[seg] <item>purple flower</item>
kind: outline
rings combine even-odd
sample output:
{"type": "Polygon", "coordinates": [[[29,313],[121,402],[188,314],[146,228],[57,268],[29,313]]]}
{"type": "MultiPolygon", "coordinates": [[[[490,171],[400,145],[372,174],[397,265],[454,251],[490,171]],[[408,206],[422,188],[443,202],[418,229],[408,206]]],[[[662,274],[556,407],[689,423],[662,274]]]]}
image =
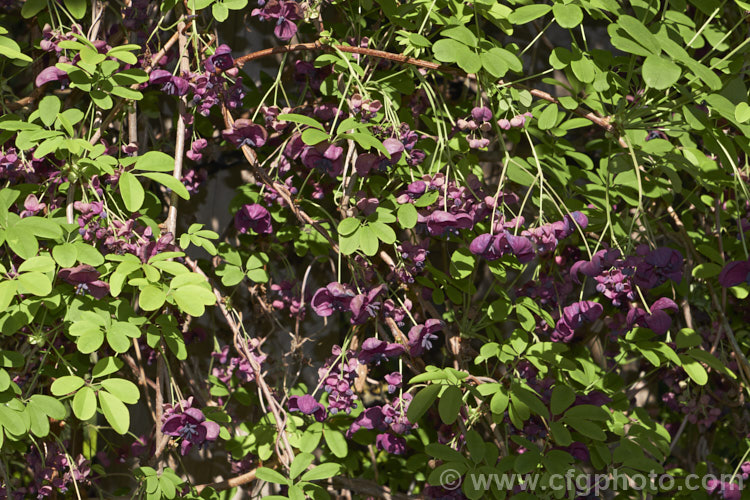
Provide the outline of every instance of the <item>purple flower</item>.
{"type": "Polygon", "coordinates": [[[218,70],[226,71],[234,66],[234,61],[231,55],[231,48],[225,44],[221,44],[216,49],[214,53],[204,61],[204,67],[209,73],[214,73],[218,70]]]}
{"type": "Polygon", "coordinates": [[[409,352],[412,357],[420,356],[423,352],[432,348],[432,342],[439,338],[434,334],[442,329],[444,324],[441,320],[435,319],[428,319],[424,325],[416,325],[411,328],[408,333],[408,338],[409,352]]]}
{"type": "Polygon", "coordinates": [[[384,156],[371,153],[367,153],[359,155],[355,164],[355,169],[360,177],[366,177],[372,169],[382,172],[386,171],[389,167],[397,164],[401,158],[405,148],[402,142],[396,139],[390,138],[384,141],[383,144],[390,155],[390,159],[384,156]]]}
{"type": "Polygon", "coordinates": [[[573,339],[576,330],[585,324],[592,322],[598,318],[603,311],[602,305],[598,303],[590,301],[582,301],[573,304],[564,308],[562,317],[557,321],[555,330],[551,333],[551,339],[556,342],[569,342],[573,339]]]}
{"type": "Polygon", "coordinates": [[[40,72],[35,79],[35,86],[40,87],[47,83],[58,80],[63,88],[70,82],[68,75],[65,71],[59,69],[54,66],[49,66],[40,72]]]}
{"type": "Polygon", "coordinates": [[[235,121],[232,129],[224,130],[222,133],[224,137],[238,147],[248,146],[252,148],[262,147],[266,142],[268,134],[265,128],[252,122],[251,120],[245,119],[239,119],[235,121]]]}
{"type": "Polygon", "coordinates": [[[38,199],[35,194],[29,194],[24,202],[24,210],[19,214],[21,218],[32,216],[41,211],[46,207],[46,203],[40,203],[38,199]]]}
{"type": "Polygon", "coordinates": [[[311,301],[311,306],[318,316],[326,317],[331,315],[336,311],[342,311],[349,310],[351,301],[355,295],[352,289],[347,285],[336,282],[330,282],[327,286],[316,291],[311,301]]]}
{"type": "Polygon", "coordinates": [[[383,431],[387,429],[388,427],[385,421],[385,417],[382,406],[374,406],[363,411],[352,423],[346,434],[349,438],[361,428],[369,430],[378,430],[383,431]]]}
{"type": "Polygon", "coordinates": [[[100,274],[93,266],[82,264],[73,268],[69,268],[61,269],[58,274],[59,277],[76,288],[76,293],[81,294],[87,292],[95,298],[99,300],[103,299],[109,292],[109,284],[98,279],[100,274]]]}
{"type": "Polygon", "coordinates": [[[376,436],[376,447],[389,453],[400,455],[406,453],[406,442],[404,438],[388,433],[383,433],[376,436]]]}
{"type": "Polygon", "coordinates": [[[301,18],[298,5],[295,1],[280,1],[270,0],[264,10],[264,17],[272,19],[276,19],[276,25],[274,29],[274,34],[281,40],[286,41],[292,38],[297,33],[297,25],[293,22],[301,18]]]}
{"type": "Polygon", "coordinates": [[[191,143],[191,149],[186,152],[186,156],[193,161],[198,162],[202,159],[203,155],[202,155],[201,151],[207,147],[208,143],[205,138],[201,138],[191,143]]]}
{"type": "Polygon", "coordinates": [[[258,204],[246,204],[235,214],[234,221],[235,228],[242,234],[246,234],[250,228],[259,234],[269,234],[273,232],[270,213],[262,206],[258,204]]]}
{"type": "Polygon", "coordinates": [[[192,407],[192,397],[172,407],[172,405],[165,405],[165,411],[162,417],[162,432],[167,435],[182,438],[181,447],[181,455],[186,455],[191,449],[193,445],[201,445],[209,441],[214,441],[218,438],[220,427],[216,422],[206,421],[205,417],[202,411],[192,407]]]}
{"type": "Polygon", "coordinates": [[[477,236],[470,245],[469,250],[475,255],[479,255],[490,261],[495,260],[506,254],[510,253],[516,256],[520,263],[527,263],[533,260],[535,254],[531,241],[526,236],[515,236],[503,230],[502,232],[494,235],[487,233],[477,236]]]}
{"type": "Polygon", "coordinates": [[[391,393],[395,392],[397,388],[401,387],[403,378],[401,373],[397,372],[392,372],[392,373],[385,375],[384,379],[388,385],[388,392],[391,393]]]}
{"type": "Polygon", "coordinates": [[[377,364],[386,359],[391,357],[398,356],[406,351],[402,344],[389,343],[375,338],[369,338],[363,342],[362,346],[358,355],[359,361],[364,364],[374,363],[377,364]]]}
{"type": "Polygon", "coordinates": [[[489,122],[492,118],[492,113],[490,109],[485,106],[480,107],[474,107],[471,112],[472,119],[478,122],[489,122]]]}
{"type": "Polygon", "coordinates": [[[318,402],[310,395],[304,395],[302,396],[290,396],[288,403],[288,407],[289,411],[300,411],[307,415],[313,415],[316,421],[321,422],[325,420],[327,414],[324,406],[318,402]]]}
{"type": "Polygon", "coordinates": [[[669,279],[677,283],[681,282],[682,276],[683,255],[678,251],[670,248],[662,247],[649,252],[644,258],[643,262],[637,266],[636,272],[634,278],[637,285],[641,287],[650,289],[660,285],[669,279]]]}
{"type": "Polygon", "coordinates": [[[734,261],[727,264],[718,277],[719,283],[724,287],[732,287],[744,283],[750,284],[750,260],[745,261],[734,261]]]}
{"type": "Polygon", "coordinates": [[[678,306],[674,301],[668,298],[662,297],[653,303],[650,308],[651,314],[639,307],[628,310],[626,322],[629,328],[636,324],[643,327],[649,328],[657,334],[662,335],[666,333],[671,326],[672,320],[666,311],[678,311],[678,306]]]}
{"type": "Polygon", "coordinates": [[[381,294],[385,287],[382,283],[365,294],[359,294],[352,298],[349,305],[352,315],[350,322],[354,325],[364,324],[369,318],[376,316],[381,304],[379,301],[376,301],[377,297],[381,294]]]}
{"type": "Polygon", "coordinates": [[[183,96],[187,94],[190,86],[186,79],[172,75],[169,71],[157,69],[152,72],[149,77],[149,83],[153,85],[162,85],[162,91],[169,95],[183,96]]]}
{"type": "Polygon", "coordinates": [[[343,173],[343,148],[335,145],[323,142],[315,146],[305,148],[301,155],[302,163],[307,167],[311,169],[317,169],[322,171],[331,177],[335,178],[343,173]]]}

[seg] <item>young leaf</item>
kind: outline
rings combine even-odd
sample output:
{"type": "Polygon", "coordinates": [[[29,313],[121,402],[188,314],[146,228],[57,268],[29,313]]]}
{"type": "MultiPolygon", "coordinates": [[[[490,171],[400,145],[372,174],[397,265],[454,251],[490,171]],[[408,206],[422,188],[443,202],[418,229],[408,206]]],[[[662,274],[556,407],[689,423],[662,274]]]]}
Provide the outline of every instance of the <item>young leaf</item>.
{"type": "Polygon", "coordinates": [[[130,416],[129,411],[122,401],[105,390],[100,390],[98,394],[100,406],[106,419],[115,431],[122,435],[127,434],[130,424],[130,416]]]}

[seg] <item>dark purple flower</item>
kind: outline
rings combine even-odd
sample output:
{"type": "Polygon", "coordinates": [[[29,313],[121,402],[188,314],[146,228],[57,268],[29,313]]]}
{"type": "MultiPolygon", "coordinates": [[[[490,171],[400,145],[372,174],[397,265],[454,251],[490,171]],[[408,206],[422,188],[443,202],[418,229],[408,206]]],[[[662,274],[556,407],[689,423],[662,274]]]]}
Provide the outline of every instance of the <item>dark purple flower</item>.
{"type": "Polygon", "coordinates": [[[238,147],[248,146],[252,148],[262,147],[266,142],[268,134],[265,128],[247,119],[239,119],[235,121],[232,129],[224,130],[222,133],[224,137],[238,147]]]}
{"type": "Polygon", "coordinates": [[[400,455],[406,453],[406,442],[404,438],[388,433],[383,433],[376,436],[376,447],[389,453],[400,455]]]}
{"type": "Polygon", "coordinates": [[[270,0],[264,10],[264,17],[271,19],[276,19],[276,25],[274,29],[274,34],[281,40],[286,41],[292,38],[297,33],[297,25],[293,22],[301,18],[299,11],[299,7],[295,1],[282,1],[270,0]]]}
{"type": "Polygon", "coordinates": [[[58,274],[59,277],[76,288],[76,293],[83,293],[87,292],[100,301],[109,293],[109,284],[98,279],[100,274],[93,266],[82,264],[72,268],[61,269],[58,274]]]}
{"type": "Polygon", "coordinates": [[[204,61],[204,67],[209,73],[214,73],[218,70],[226,71],[234,66],[234,61],[231,55],[231,48],[225,44],[221,44],[216,49],[214,53],[204,61]]]}
{"type": "Polygon", "coordinates": [[[662,247],[649,252],[644,258],[643,262],[637,266],[636,272],[634,278],[637,285],[644,288],[650,289],[660,285],[669,279],[677,283],[681,282],[682,276],[683,256],[679,251],[666,247],[662,247]]]}
{"type": "Polygon", "coordinates": [[[384,419],[385,419],[382,406],[373,406],[373,407],[365,409],[352,423],[346,434],[349,438],[361,428],[369,430],[378,430],[383,431],[387,429],[388,427],[384,419]]]}
{"type": "Polygon", "coordinates": [[[420,356],[423,352],[432,348],[432,342],[439,338],[434,334],[442,329],[444,324],[441,320],[435,319],[428,319],[424,325],[416,325],[411,328],[408,333],[408,338],[409,352],[412,357],[420,356]]]}
{"type": "Polygon", "coordinates": [[[750,260],[745,261],[734,261],[727,264],[719,275],[718,280],[723,287],[732,287],[744,283],[750,284],[750,260]]]}
{"type": "Polygon", "coordinates": [[[49,66],[40,72],[35,79],[35,86],[40,87],[47,83],[58,80],[63,88],[70,82],[68,75],[65,71],[59,69],[54,66],[49,66]]]}
{"type": "Polygon", "coordinates": [[[342,311],[349,310],[351,301],[355,294],[353,290],[347,285],[336,282],[330,282],[327,286],[316,291],[311,301],[311,306],[316,313],[320,316],[326,317],[331,315],[336,311],[342,311]]]}
{"type": "Polygon", "coordinates": [[[369,338],[363,342],[358,357],[359,361],[364,364],[374,363],[377,364],[386,359],[391,357],[398,356],[406,351],[402,344],[389,343],[375,338],[369,338]]]}
{"type": "Polygon", "coordinates": [[[322,171],[331,177],[335,178],[343,173],[343,148],[335,145],[323,142],[315,146],[305,148],[301,155],[302,163],[307,167],[311,169],[317,169],[322,171]]]}
{"type": "Polygon", "coordinates": [[[598,303],[590,301],[580,301],[564,308],[562,317],[557,321],[555,330],[551,333],[551,339],[556,342],[569,342],[573,339],[576,330],[585,324],[592,322],[598,318],[603,311],[602,305],[598,303]]]}
{"type": "Polygon", "coordinates": [[[672,320],[666,311],[678,311],[678,306],[674,301],[668,298],[662,297],[653,303],[650,308],[651,315],[640,307],[629,309],[626,320],[629,328],[636,324],[643,327],[649,328],[657,334],[662,335],[668,331],[671,326],[672,320]]]}
{"type": "Polygon", "coordinates": [[[258,204],[246,204],[235,214],[234,221],[235,228],[242,234],[246,234],[250,228],[259,234],[269,234],[273,232],[270,213],[262,206],[258,204]]]}
{"type": "Polygon", "coordinates": [[[479,255],[490,261],[495,260],[506,254],[510,253],[516,256],[520,263],[527,263],[533,260],[535,254],[531,241],[526,236],[515,236],[503,230],[499,233],[494,235],[487,233],[477,236],[470,245],[469,250],[475,255],[479,255]]]}
{"type": "Polygon", "coordinates": [[[318,402],[310,395],[304,395],[302,396],[290,396],[288,403],[288,407],[289,411],[300,411],[307,415],[313,415],[318,422],[321,422],[325,420],[327,414],[324,406],[318,402]]]}
{"type": "Polygon", "coordinates": [[[165,405],[165,411],[162,417],[162,432],[167,435],[182,438],[181,447],[181,455],[186,455],[191,449],[193,445],[201,445],[209,441],[215,441],[218,437],[220,431],[220,427],[216,422],[206,421],[203,411],[192,407],[192,396],[190,398],[175,405],[165,405]]]}
{"type": "Polygon", "coordinates": [[[381,304],[380,301],[375,301],[385,288],[385,285],[381,284],[365,294],[359,294],[352,298],[349,305],[352,315],[350,320],[351,324],[356,325],[363,324],[370,318],[376,316],[381,304]]]}
{"type": "Polygon", "coordinates": [[[169,95],[181,96],[186,95],[189,89],[189,85],[188,81],[180,77],[172,75],[169,71],[157,69],[157,70],[152,71],[149,77],[149,83],[153,85],[162,85],[162,91],[169,95]]]}

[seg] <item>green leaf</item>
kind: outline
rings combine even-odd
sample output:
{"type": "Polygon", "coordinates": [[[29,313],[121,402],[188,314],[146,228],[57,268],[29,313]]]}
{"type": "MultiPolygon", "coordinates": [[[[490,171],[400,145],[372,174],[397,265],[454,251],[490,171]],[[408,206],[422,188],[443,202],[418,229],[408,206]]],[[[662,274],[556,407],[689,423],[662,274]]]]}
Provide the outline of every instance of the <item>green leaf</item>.
{"type": "Polygon", "coordinates": [[[418,217],[418,213],[415,207],[410,203],[405,203],[407,204],[400,205],[397,212],[398,221],[402,228],[409,229],[415,227],[417,223],[418,217]]]}
{"type": "Polygon", "coordinates": [[[379,241],[377,235],[370,225],[363,226],[356,232],[359,236],[359,247],[367,256],[373,256],[377,253],[379,246],[379,241]]]}
{"type": "Polygon", "coordinates": [[[343,433],[326,426],[324,430],[324,440],[331,451],[339,458],[345,458],[348,454],[348,447],[346,439],[343,433]]]}
{"type": "Polygon", "coordinates": [[[514,10],[508,17],[508,21],[513,24],[518,25],[526,24],[548,13],[551,9],[550,5],[540,4],[533,4],[520,7],[514,10]]]}
{"type": "Polygon", "coordinates": [[[575,399],[575,394],[573,390],[567,386],[563,385],[556,385],[552,392],[550,406],[552,413],[556,415],[561,413],[573,403],[575,399]]]}
{"type": "Polygon", "coordinates": [[[40,238],[51,239],[57,239],[62,237],[63,233],[61,227],[55,222],[49,219],[35,216],[19,220],[15,227],[21,228],[25,231],[27,231],[40,238]]]}
{"type": "Polygon", "coordinates": [[[13,299],[16,295],[17,291],[17,281],[12,281],[7,280],[3,281],[0,281],[0,312],[5,311],[9,306],[13,299]]]}
{"type": "Polygon", "coordinates": [[[36,255],[39,247],[38,242],[34,235],[26,229],[25,230],[20,223],[7,229],[5,237],[6,237],[6,242],[14,253],[23,259],[28,259],[36,255]]]}
{"type": "Polygon", "coordinates": [[[85,354],[89,354],[100,348],[104,340],[104,334],[100,329],[96,328],[94,329],[89,329],[76,340],[77,347],[80,352],[85,354]]]}
{"type": "Polygon", "coordinates": [[[139,304],[142,309],[146,311],[153,311],[159,309],[164,303],[166,299],[166,295],[165,292],[153,285],[148,285],[142,289],[139,298],[139,304]]]}
{"type": "Polygon", "coordinates": [[[591,422],[587,420],[575,418],[565,418],[564,420],[566,424],[582,435],[598,441],[602,441],[606,440],[606,434],[602,429],[600,424],[591,422]]]}
{"type": "Polygon", "coordinates": [[[700,362],[685,355],[679,355],[682,362],[682,367],[691,379],[698,385],[705,385],[708,380],[708,375],[705,369],[700,362]]]}
{"type": "Polygon", "coordinates": [[[75,264],[77,257],[77,253],[76,246],[71,243],[63,243],[52,248],[52,255],[57,264],[64,268],[71,267],[75,264]]]}
{"type": "Polygon", "coordinates": [[[740,123],[746,122],[750,120],[750,105],[746,102],[740,102],[735,109],[735,119],[740,123]]]}
{"type": "Polygon", "coordinates": [[[340,471],[341,467],[340,464],[334,463],[324,463],[305,473],[301,478],[302,481],[312,481],[326,479],[336,476],[340,471]]]}
{"type": "Polygon", "coordinates": [[[50,396],[38,394],[35,394],[31,396],[30,400],[34,405],[50,417],[56,420],[62,420],[65,418],[66,414],[65,406],[55,398],[50,396]]]}
{"type": "Polygon", "coordinates": [[[28,272],[19,275],[18,279],[20,286],[19,293],[29,293],[38,296],[46,296],[52,291],[52,284],[48,276],[40,272],[28,272]]]}
{"type": "Polygon", "coordinates": [[[135,384],[127,380],[118,378],[109,378],[101,382],[101,385],[110,393],[125,403],[134,404],[138,402],[140,396],[140,392],[135,384]]]}
{"type": "Polygon", "coordinates": [[[215,297],[212,292],[202,286],[194,285],[187,285],[172,291],[172,294],[178,306],[183,311],[194,317],[199,317],[203,315],[205,311],[204,305],[211,305],[215,303],[215,297]]]}
{"type": "Polygon", "coordinates": [[[165,186],[174,192],[184,200],[188,200],[190,197],[188,192],[183,183],[174,177],[170,175],[162,173],[142,173],[141,176],[149,178],[165,186]]]}
{"type": "Polygon", "coordinates": [[[92,377],[100,377],[104,376],[109,375],[118,371],[124,366],[124,362],[117,358],[112,356],[110,356],[99,359],[92,370],[92,377]]]}
{"type": "Polygon", "coordinates": [[[575,4],[569,4],[555,3],[552,9],[555,19],[560,27],[568,29],[577,27],[583,21],[583,13],[581,8],[575,4]]]}
{"type": "Polygon", "coordinates": [[[540,130],[548,130],[552,128],[556,125],[558,114],[558,106],[554,103],[550,103],[542,112],[539,117],[537,121],[537,125],[540,130]]]}
{"type": "Polygon", "coordinates": [[[118,184],[122,197],[126,207],[129,211],[134,212],[140,209],[143,203],[145,196],[144,190],[141,184],[133,174],[129,172],[123,172],[120,176],[118,184]]]}
{"type": "Polygon", "coordinates": [[[504,388],[500,388],[493,396],[490,402],[490,408],[493,414],[498,415],[503,415],[505,411],[508,407],[509,401],[509,396],[504,388]]]}
{"type": "Polygon", "coordinates": [[[315,145],[321,142],[329,140],[329,136],[326,132],[313,128],[307,128],[302,132],[301,137],[303,142],[308,145],[315,145]]]}
{"type": "Polygon", "coordinates": [[[394,244],[397,238],[395,232],[391,227],[384,223],[379,221],[371,222],[369,226],[372,231],[377,237],[381,241],[388,245],[394,244]]]}
{"type": "Polygon", "coordinates": [[[214,3],[212,6],[212,14],[215,20],[219,22],[224,22],[228,18],[229,14],[229,10],[223,4],[219,3],[214,3]]]}
{"type": "Polygon", "coordinates": [[[339,234],[343,236],[347,236],[351,235],[360,227],[360,223],[359,219],[351,217],[342,220],[338,225],[337,230],[339,234]]]}
{"type": "Polygon", "coordinates": [[[76,246],[77,260],[84,264],[88,264],[96,267],[104,263],[104,258],[98,250],[93,246],[82,241],[78,241],[73,244],[76,246]]]}
{"type": "Polygon", "coordinates": [[[264,467],[259,467],[256,472],[256,477],[264,481],[272,483],[285,485],[289,484],[289,480],[278,472],[272,469],[264,467]]]}
{"type": "Polygon", "coordinates": [[[440,397],[438,407],[440,417],[444,424],[450,425],[455,421],[458,416],[459,411],[463,403],[463,393],[457,386],[449,385],[440,397]]]}
{"type": "Polygon", "coordinates": [[[667,89],[676,83],[681,75],[681,68],[668,59],[661,56],[652,55],[645,58],[642,70],[642,74],[645,82],[649,87],[661,90],[667,89]]]}
{"type": "Polygon", "coordinates": [[[295,479],[313,462],[315,457],[309,453],[299,453],[294,459],[290,467],[290,479],[295,479]]]}
{"type": "Polygon", "coordinates": [[[441,388],[441,385],[434,384],[423,388],[415,395],[407,411],[407,417],[410,422],[417,422],[426,412],[436,399],[441,388]]]}
{"type": "Polygon", "coordinates": [[[78,376],[68,375],[57,378],[51,385],[50,388],[51,393],[56,396],[61,396],[69,394],[77,390],[85,384],[84,380],[78,376]]]}
{"type": "Polygon", "coordinates": [[[55,96],[46,96],[40,101],[38,109],[40,118],[44,124],[48,127],[52,126],[57,118],[61,107],[61,101],[55,96]]]}
{"type": "Polygon", "coordinates": [[[128,432],[130,424],[130,415],[128,410],[121,400],[104,390],[100,390],[98,394],[99,398],[99,402],[106,419],[114,430],[122,436],[128,432]]]}
{"type": "Polygon", "coordinates": [[[21,14],[23,18],[28,19],[36,15],[45,8],[47,7],[47,0],[27,0],[23,5],[21,10],[21,14]]]}
{"type": "Polygon", "coordinates": [[[464,26],[457,26],[445,29],[441,33],[443,36],[460,42],[468,46],[472,47],[476,47],[478,42],[476,37],[471,30],[464,26]]]}
{"type": "Polygon", "coordinates": [[[96,412],[97,405],[96,402],[96,396],[94,390],[87,386],[80,389],[76,394],[73,399],[71,406],[76,417],[83,421],[89,420],[96,412]]]}
{"type": "Polygon", "coordinates": [[[470,50],[466,45],[458,41],[451,39],[441,39],[434,43],[432,48],[435,58],[443,62],[457,62],[470,50]]]}
{"type": "Polygon", "coordinates": [[[167,154],[159,151],[150,151],[138,157],[135,161],[134,169],[141,171],[174,172],[174,158],[167,154]]]}
{"type": "Polygon", "coordinates": [[[109,328],[106,333],[106,338],[109,345],[115,352],[120,353],[124,353],[128,351],[131,345],[130,340],[121,330],[113,328],[109,328]]]}
{"type": "Polygon", "coordinates": [[[631,16],[627,15],[623,15],[619,17],[617,24],[633,39],[653,54],[659,54],[661,51],[661,45],[658,40],[642,22],[631,16]]]}
{"type": "Polygon", "coordinates": [[[65,6],[71,14],[75,19],[79,19],[83,18],[86,13],[88,1],[84,0],[64,0],[65,6]]]}
{"type": "Polygon", "coordinates": [[[304,125],[307,125],[324,131],[323,125],[313,118],[305,115],[296,114],[292,113],[282,114],[278,115],[277,120],[282,121],[287,121],[304,125]]]}

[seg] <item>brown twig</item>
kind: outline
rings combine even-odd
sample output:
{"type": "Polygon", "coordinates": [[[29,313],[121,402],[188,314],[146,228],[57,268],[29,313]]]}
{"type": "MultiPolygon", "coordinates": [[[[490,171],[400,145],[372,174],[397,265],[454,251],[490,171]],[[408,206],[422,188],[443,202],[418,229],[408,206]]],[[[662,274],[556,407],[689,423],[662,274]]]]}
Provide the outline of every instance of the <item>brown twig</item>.
{"type": "Polygon", "coordinates": [[[210,487],[216,491],[220,491],[238,487],[256,480],[257,469],[253,469],[253,470],[235,477],[219,482],[203,484],[195,486],[198,493],[201,493],[205,488],[210,487]]]}
{"type": "MultiPolygon", "coordinates": [[[[414,58],[400,54],[362,47],[342,45],[326,45],[317,40],[316,42],[295,44],[265,49],[241,56],[235,60],[235,66],[240,67],[251,61],[272,55],[293,52],[322,50],[327,51],[337,51],[374,57],[391,61],[401,64],[406,64],[430,70],[466,77],[474,80],[478,79],[477,75],[464,72],[456,67],[414,58]]],[[[623,147],[627,147],[622,138],[620,138],[611,122],[609,117],[603,117],[579,107],[571,111],[590,121],[610,133],[617,135],[619,144],[623,147]]],[[[533,96],[559,105],[559,100],[546,92],[520,84],[512,83],[507,83],[502,80],[497,80],[497,84],[501,86],[509,86],[529,91],[533,96]]]]}

